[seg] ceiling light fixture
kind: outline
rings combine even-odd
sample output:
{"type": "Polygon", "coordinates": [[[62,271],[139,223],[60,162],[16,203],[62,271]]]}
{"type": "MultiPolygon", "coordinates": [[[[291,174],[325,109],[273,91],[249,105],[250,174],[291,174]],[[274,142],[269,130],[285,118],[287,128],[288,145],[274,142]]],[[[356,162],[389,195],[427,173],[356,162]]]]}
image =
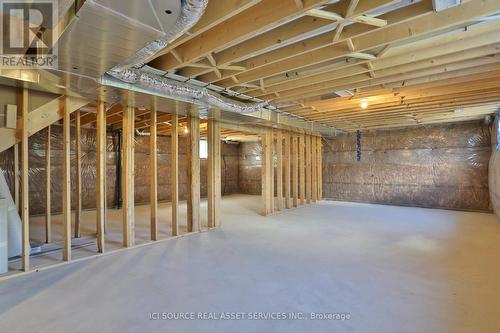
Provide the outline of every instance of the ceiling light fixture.
{"type": "Polygon", "coordinates": [[[366,109],[368,106],[368,100],[366,98],[362,98],[364,99],[361,99],[361,101],[360,105],[362,109],[366,109]]]}

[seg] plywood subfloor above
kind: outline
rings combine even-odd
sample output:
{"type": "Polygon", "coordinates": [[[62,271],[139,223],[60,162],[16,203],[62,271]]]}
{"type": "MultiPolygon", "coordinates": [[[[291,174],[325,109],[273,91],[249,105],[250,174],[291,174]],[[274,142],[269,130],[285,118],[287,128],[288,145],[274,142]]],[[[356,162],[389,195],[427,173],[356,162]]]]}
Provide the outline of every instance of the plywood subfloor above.
{"type": "MultiPolygon", "coordinates": [[[[268,101],[289,112],[348,131],[359,129],[408,126],[430,123],[475,119],[491,113],[493,103],[500,101],[498,85],[500,74],[500,21],[496,15],[500,12],[500,2],[496,0],[474,0],[462,1],[461,5],[436,12],[432,0],[410,1],[379,0],[375,1],[341,0],[334,2],[323,0],[264,0],[255,2],[245,1],[246,8],[228,6],[224,9],[234,14],[212,19],[214,23],[205,29],[192,33],[169,47],[149,64],[157,69],[210,83],[268,101]],[[360,98],[378,99],[380,89],[400,99],[399,89],[427,90],[434,89],[436,95],[419,97],[418,101],[408,98],[364,110],[360,107],[360,98]],[[338,107],[318,107],[315,102],[322,103],[326,99],[334,105],[351,102],[342,96],[351,96],[356,105],[349,110],[341,104],[342,114],[337,111],[338,107]],[[447,86],[457,84],[456,90],[450,93],[447,86]]],[[[210,1],[207,10],[212,16],[220,5],[218,1],[210,1]]]]}

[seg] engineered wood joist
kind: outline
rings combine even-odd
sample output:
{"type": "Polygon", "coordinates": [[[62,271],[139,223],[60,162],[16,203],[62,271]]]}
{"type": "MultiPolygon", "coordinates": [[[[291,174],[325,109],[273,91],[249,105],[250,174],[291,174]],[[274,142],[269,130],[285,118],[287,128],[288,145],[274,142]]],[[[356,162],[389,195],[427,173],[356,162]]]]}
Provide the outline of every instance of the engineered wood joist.
{"type": "MultiPolygon", "coordinates": [[[[194,31],[167,48],[163,54],[149,64],[154,67],[230,89],[280,105],[300,104],[309,100],[320,99],[337,92],[351,94],[387,87],[395,90],[399,87],[467,75],[489,73],[492,66],[500,65],[500,42],[497,32],[500,27],[498,21],[482,18],[500,13],[500,2],[493,0],[464,0],[461,5],[438,12],[434,11],[432,0],[404,3],[394,0],[341,0],[335,3],[320,1],[263,0],[255,3],[244,2],[240,9],[232,8],[233,1],[219,14],[211,8],[205,19],[214,23],[199,33],[194,31]]],[[[298,112],[307,120],[320,121],[314,117],[315,109],[303,107],[298,112]]]]}
{"type": "Polygon", "coordinates": [[[179,63],[173,56],[169,58],[169,54],[161,56],[151,62],[154,66],[167,71],[196,60],[224,47],[247,39],[257,32],[266,30],[275,25],[280,21],[290,16],[299,14],[304,11],[327,2],[326,0],[303,0],[304,7],[300,9],[294,6],[290,6],[290,0],[262,0],[257,4],[219,24],[178,46],[176,50],[185,63],[179,63]]]}

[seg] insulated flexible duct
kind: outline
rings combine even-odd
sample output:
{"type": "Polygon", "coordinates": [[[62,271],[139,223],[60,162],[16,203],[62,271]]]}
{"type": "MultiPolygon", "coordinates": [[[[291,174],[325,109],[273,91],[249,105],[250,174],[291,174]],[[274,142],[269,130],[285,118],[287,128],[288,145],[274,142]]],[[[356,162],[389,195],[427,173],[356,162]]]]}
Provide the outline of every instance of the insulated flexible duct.
{"type": "Polygon", "coordinates": [[[187,31],[201,18],[209,0],[182,0],[182,6],[181,13],[174,27],[162,38],[148,43],[145,47],[138,51],[131,57],[121,64],[111,69],[103,76],[97,79],[98,83],[102,84],[144,93],[153,93],[160,96],[186,101],[231,112],[244,113],[248,113],[261,111],[268,103],[248,103],[235,100],[226,97],[209,89],[185,83],[180,82],[147,72],[136,68],[140,67],[149,60],[158,52],[164,48],[187,31]]]}

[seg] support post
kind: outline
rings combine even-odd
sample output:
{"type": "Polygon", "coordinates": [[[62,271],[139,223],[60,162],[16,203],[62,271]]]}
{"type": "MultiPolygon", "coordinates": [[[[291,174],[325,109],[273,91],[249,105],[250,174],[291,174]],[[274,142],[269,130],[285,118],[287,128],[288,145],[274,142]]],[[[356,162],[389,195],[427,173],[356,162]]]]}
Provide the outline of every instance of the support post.
{"type": "Polygon", "coordinates": [[[130,247],[135,245],[134,196],[134,140],[135,110],[133,106],[128,105],[123,112],[123,152],[122,154],[123,158],[122,162],[123,166],[122,171],[122,175],[123,205],[123,247],[130,247]]]}
{"type": "Polygon", "coordinates": [[[277,189],[276,194],[277,192],[277,210],[280,211],[283,209],[283,135],[281,130],[277,130],[276,143],[277,166],[277,170],[276,175],[277,179],[276,183],[277,189]]]}
{"type": "Polygon", "coordinates": [[[81,192],[82,188],[81,177],[81,124],[80,109],[75,112],[75,124],[76,122],[75,131],[75,155],[76,177],[75,200],[75,224],[74,237],[78,239],[81,235],[81,226],[80,228],[81,221],[82,203],[81,192]]]}
{"type": "Polygon", "coordinates": [[[20,173],[19,152],[19,143],[14,144],[14,200],[17,212],[20,212],[20,173]]]}
{"type": "Polygon", "coordinates": [[[304,132],[303,132],[298,135],[300,135],[299,152],[299,178],[300,183],[299,187],[300,197],[300,205],[304,205],[306,196],[305,191],[305,170],[306,166],[305,157],[305,136],[304,132]]]}
{"type": "Polygon", "coordinates": [[[50,124],[47,128],[47,133],[45,151],[45,161],[46,185],[45,190],[46,188],[46,204],[45,219],[45,223],[46,243],[50,243],[52,241],[51,222],[51,128],[50,124]]]}
{"type": "Polygon", "coordinates": [[[151,111],[150,118],[150,170],[149,168],[150,174],[150,234],[151,240],[155,241],[158,237],[158,191],[157,180],[158,180],[157,171],[157,121],[156,98],[154,96],[154,105],[151,111]]]}
{"type": "Polygon", "coordinates": [[[289,209],[290,207],[290,185],[291,187],[290,180],[290,132],[286,131],[284,134],[285,140],[285,159],[284,163],[285,171],[285,208],[289,209]]]}
{"type": "Polygon", "coordinates": [[[310,204],[311,202],[311,191],[312,187],[311,183],[312,175],[312,164],[311,157],[312,159],[311,150],[311,136],[308,134],[305,135],[306,143],[306,203],[310,204]]]}
{"type": "Polygon", "coordinates": [[[292,142],[292,187],[293,203],[293,207],[298,207],[298,139],[299,133],[295,132],[291,133],[293,139],[292,142]]]}
{"type": "Polygon", "coordinates": [[[68,97],[64,98],[63,117],[63,184],[62,197],[63,201],[62,205],[63,215],[63,261],[71,261],[71,209],[71,194],[70,151],[71,147],[70,136],[70,101],[68,97]]]}
{"type": "Polygon", "coordinates": [[[220,152],[220,136],[219,123],[213,119],[209,119],[207,128],[208,132],[208,141],[207,139],[208,147],[208,227],[212,228],[220,225],[220,212],[221,190],[221,175],[220,152]]]}
{"type": "Polygon", "coordinates": [[[97,198],[96,207],[96,213],[97,217],[96,221],[97,239],[97,244],[98,252],[103,253],[104,251],[104,238],[106,214],[105,199],[106,201],[106,185],[105,181],[106,175],[106,125],[105,106],[103,101],[97,101],[96,126],[96,134],[97,138],[96,143],[96,157],[97,159],[96,164],[97,173],[96,200],[97,198]]]}
{"type": "Polygon", "coordinates": [[[266,129],[265,133],[263,133],[261,137],[262,145],[262,155],[261,159],[262,165],[261,169],[262,177],[261,175],[262,183],[262,215],[266,216],[272,213],[272,200],[273,202],[272,183],[271,185],[272,180],[271,173],[273,172],[272,157],[272,149],[273,139],[272,141],[273,136],[272,129],[266,129]]]}
{"type": "Polygon", "coordinates": [[[317,176],[317,164],[318,166],[317,159],[317,137],[318,136],[315,135],[311,136],[312,143],[311,141],[312,159],[312,182],[311,180],[312,188],[312,202],[316,204],[317,198],[318,186],[317,181],[318,177],[317,176]]]}
{"type": "Polygon", "coordinates": [[[318,158],[318,200],[322,200],[322,186],[323,182],[322,177],[322,137],[318,135],[317,142],[317,146],[318,152],[317,150],[318,158]]]}
{"type": "Polygon", "coordinates": [[[22,119],[21,150],[21,155],[22,169],[21,173],[22,197],[22,269],[25,271],[29,271],[30,265],[29,261],[30,251],[29,226],[29,175],[28,170],[29,166],[28,161],[28,138],[29,134],[28,121],[28,89],[23,87],[18,97],[19,97],[18,105],[20,106],[22,119]]]}
{"type": "Polygon", "coordinates": [[[178,139],[179,125],[178,114],[174,113],[171,117],[171,211],[172,215],[171,218],[172,236],[176,236],[179,234],[178,219],[178,179],[179,181],[178,172],[178,139]]]}
{"type": "Polygon", "coordinates": [[[200,225],[200,160],[199,153],[200,131],[200,122],[197,116],[190,115],[188,118],[188,156],[188,189],[187,212],[187,216],[188,232],[199,231],[201,230],[200,225]]]}

